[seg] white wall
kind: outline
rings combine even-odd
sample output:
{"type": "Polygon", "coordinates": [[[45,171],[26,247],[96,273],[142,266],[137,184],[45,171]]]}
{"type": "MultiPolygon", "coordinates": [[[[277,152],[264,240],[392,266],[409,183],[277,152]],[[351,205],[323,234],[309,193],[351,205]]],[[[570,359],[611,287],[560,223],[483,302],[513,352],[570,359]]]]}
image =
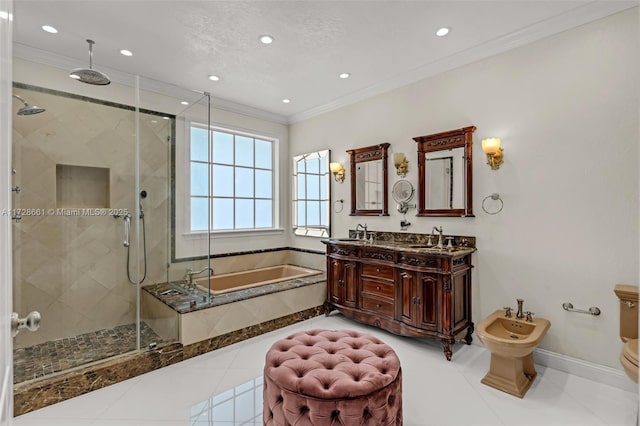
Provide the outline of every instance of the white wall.
{"type": "MultiPolygon", "coordinates": [[[[412,137],[473,125],[478,126],[474,136],[474,218],[417,218],[409,211],[410,232],[429,232],[433,225],[443,225],[446,234],[477,235],[478,253],[474,255],[473,296],[473,315],[475,323],[501,306],[515,306],[515,298],[524,298],[524,308],[550,320],[552,324],[541,348],[619,369],[618,306],[613,290],[615,283],[638,284],[638,156],[639,66],[638,7],[493,57],[290,126],[291,156],[307,151],[331,148],[333,161],[340,160],[348,170],[347,149],[390,141],[390,152],[406,152],[410,169],[407,179],[417,186],[416,145],[412,137]],[[480,145],[481,139],[494,136],[502,138],[506,162],[496,172],[487,167],[480,145]],[[490,217],[481,210],[482,199],[497,191],[504,201],[504,211],[490,217]],[[569,300],[576,308],[600,307],[602,314],[598,317],[565,312],[560,305],[569,300]]],[[[400,216],[390,199],[390,217],[349,217],[349,178],[342,185],[332,181],[332,198],[345,198],[345,208],[340,214],[332,213],[333,236],[343,236],[358,223],[366,223],[372,230],[399,231],[400,216]]],[[[323,250],[322,244],[316,239],[293,237],[294,246],[323,250]]],[[[390,161],[390,187],[399,179],[390,161]]]]}

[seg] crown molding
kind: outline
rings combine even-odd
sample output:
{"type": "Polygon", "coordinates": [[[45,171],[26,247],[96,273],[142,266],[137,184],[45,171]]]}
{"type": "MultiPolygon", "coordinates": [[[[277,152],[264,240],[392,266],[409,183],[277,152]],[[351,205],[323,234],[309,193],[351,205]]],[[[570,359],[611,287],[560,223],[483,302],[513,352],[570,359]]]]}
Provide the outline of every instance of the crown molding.
{"type": "Polygon", "coordinates": [[[289,123],[293,124],[364,100],[375,96],[448,71],[513,49],[611,15],[638,6],[638,1],[595,1],[578,7],[561,14],[499,37],[405,72],[386,80],[314,108],[298,113],[289,116],[289,123]]]}
{"type": "MultiPolygon", "coordinates": [[[[78,67],[78,60],[18,43],[13,43],[13,56],[28,61],[66,70],[70,70],[78,67]]],[[[211,96],[211,104],[214,108],[280,124],[288,124],[288,117],[228,100],[211,96]]],[[[140,75],[140,88],[143,90],[178,99],[192,98],[194,93],[204,94],[205,91],[191,90],[140,75]]],[[[100,70],[106,73],[113,82],[132,87],[134,83],[134,75],[101,65],[100,70]]]]}

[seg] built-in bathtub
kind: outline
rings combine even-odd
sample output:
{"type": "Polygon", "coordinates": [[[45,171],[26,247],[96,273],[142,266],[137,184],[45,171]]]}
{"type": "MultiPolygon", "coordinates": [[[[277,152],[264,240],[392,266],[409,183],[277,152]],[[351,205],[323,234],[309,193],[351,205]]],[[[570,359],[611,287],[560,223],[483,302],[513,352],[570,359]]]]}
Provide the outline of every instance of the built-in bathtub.
{"type": "Polygon", "coordinates": [[[205,292],[210,292],[211,295],[215,295],[267,285],[306,277],[322,273],[320,271],[292,265],[278,265],[276,266],[211,276],[195,280],[196,287],[205,292]]]}
{"type": "Polygon", "coordinates": [[[143,287],[143,313],[146,321],[158,335],[166,339],[172,336],[184,345],[189,345],[249,327],[273,323],[280,318],[286,318],[299,313],[317,309],[323,305],[326,298],[326,276],[325,271],[284,263],[275,266],[204,277],[194,280],[195,288],[187,288],[183,281],[154,284],[143,287]],[[209,292],[209,280],[211,280],[211,292],[209,292]]]}

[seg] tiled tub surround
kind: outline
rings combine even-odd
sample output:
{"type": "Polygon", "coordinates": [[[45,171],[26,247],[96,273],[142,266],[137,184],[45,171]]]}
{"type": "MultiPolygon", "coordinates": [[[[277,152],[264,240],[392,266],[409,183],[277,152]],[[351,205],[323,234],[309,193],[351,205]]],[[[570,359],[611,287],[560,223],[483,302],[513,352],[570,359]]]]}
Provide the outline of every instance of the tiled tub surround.
{"type": "Polygon", "coordinates": [[[178,339],[183,345],[188,345],[242,328],[258,324],[301,311],[323,305],[326,292],[326,274],[321,270],[315,275],[283,281],[221,294],[209,297],[206,292],[198,288],[190,290],[185,289],[180,282],[158,284],[143,287],[143,315],[155,332],[164,338],[169,339],[177,333],[178,339]],[[171,317],[177,317],[178,330],[174,330],[169,327],[177,322],[171,317]]]}

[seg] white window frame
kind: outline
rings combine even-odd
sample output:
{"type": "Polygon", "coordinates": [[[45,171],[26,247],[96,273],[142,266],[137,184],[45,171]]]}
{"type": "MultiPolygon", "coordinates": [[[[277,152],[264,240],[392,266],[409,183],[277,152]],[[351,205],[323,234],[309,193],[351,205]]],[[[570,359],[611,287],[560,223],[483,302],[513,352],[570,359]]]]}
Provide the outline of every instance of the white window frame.
{"type": "Polygon", "coordinates": [[[273,141],[272,158],[272,173],[273,179],[272,186],[273,201],[272,208],[273,228],[246,229],[211,231],[192,231],[190,226],[191,214],[190,200],[191,196],[191,178],[190,174],[191,152],[191,126],[196,125],[204,128],[208,126],[200,119],[186,119],[177,121],[177,135],[182,135],[182,143],[178,143],[175,158],[175,215],[174,244],[173,255],[174,259],[197,258],[207,255],[208,249],[207,240],[226,239],[233,240],[237,238],[261,236],[279,236],[283,234],[281,211],[282,196],[280,185],[280,149],[281,135],[270,134],[265,131],[246,129],[215,123],[211,124],[210,129],[214,131],[227,132],[263,140],[273,141]]]}
{"type": "MultiPolygon", "coordinates": [[[[274,215],[277,212],[276,205],[279,201],[277,197],[277,185],[276,166],[277,158],[275,155],[278,140],[272,137],[239,131],[234,129],[224,128],[213,125],[209,127],[209,132],[219,132],[233,135],[234,139],[238,136],[265,141],[271,142],[271,170],[272,175],[271,188],[271,199],[272,205],[271,209],[272,219],[271,227],[249,228],[235,228],[235,213],[234,216],[234,228],[217,230],[212,229],[204,230],[193,230],[191,226],[191,199],[195,197],[191,192],[191,167],[194,162],[211,166],[216,164],[211,157],[206,163],[199,161],[195,161],[191,160],[191,140],[188,141],[189,151],[189,156],[185,159],[188,163],[186,176],[188,176],[189,186],[187,205],[186,212],[187,227],[186,229],[188,234],[209,234],[209,231],[213,234],[239,233],[237,232],[250,233],[264,231],[272,231],[278,228],[278,218],[274,215]]],[[[255,197],[255,192],[253,197],[236,197],[234,190],[234,195],[229,197],[225,197],[233,200],[235,205],[235,200],[240,199],[252,199],[254,202],[254,227],[256,219],[255,201],[266,198],[255,197]]],[[[235,151],[234,154],[234,163],[229,165],[220,163],[221,165],[251,169],[255,172],[257,170],[267,170],[255,166],[255,157],[253,166],[238,166],[235,162],[235,151]]],[[[195,122],[189,122],[189,136],[193,127],[206,129],[208,125],[195,122]]],[[[197,196],[194,198],[206,198],[210,202],[215,198],[221,198],[210,195],[204,196],[197,196]]],[[[212,179],[210,166],[208,179],[212,179]]],[[[211,217],[209,217],[209,226],[211,226],[211,217]]]]}
{"type": "MultiPolygon", "coordinates": [[[[330,223],[331,219],[330,208],[330,189],[331,191],[329,166],[330,160],[330,150],[323,150],[299,155],[293,157],[292,166],[292,224],[294,234],[298,236],[304,236],[326,238],[330,237],[330,223]],[[326,198],[321,198],[310,200],[306,198],[302,199],[298,199],[298,173],[297,164],[306,159],[322,158],[326,158],[326,165],[325,170],[321,170],[316,174],[319,178],[320,185],[324,182],[326,198]],[[307,201],[321,202],[325,200],[326,204],[325,211],[326,225],[303,225],[298,225],[298,211],[300,204],[305,204],[305,213],[309,210],[306,205],[307,201]]],[[[319,188],[318,193],[322,193],[319,188]]]]}

